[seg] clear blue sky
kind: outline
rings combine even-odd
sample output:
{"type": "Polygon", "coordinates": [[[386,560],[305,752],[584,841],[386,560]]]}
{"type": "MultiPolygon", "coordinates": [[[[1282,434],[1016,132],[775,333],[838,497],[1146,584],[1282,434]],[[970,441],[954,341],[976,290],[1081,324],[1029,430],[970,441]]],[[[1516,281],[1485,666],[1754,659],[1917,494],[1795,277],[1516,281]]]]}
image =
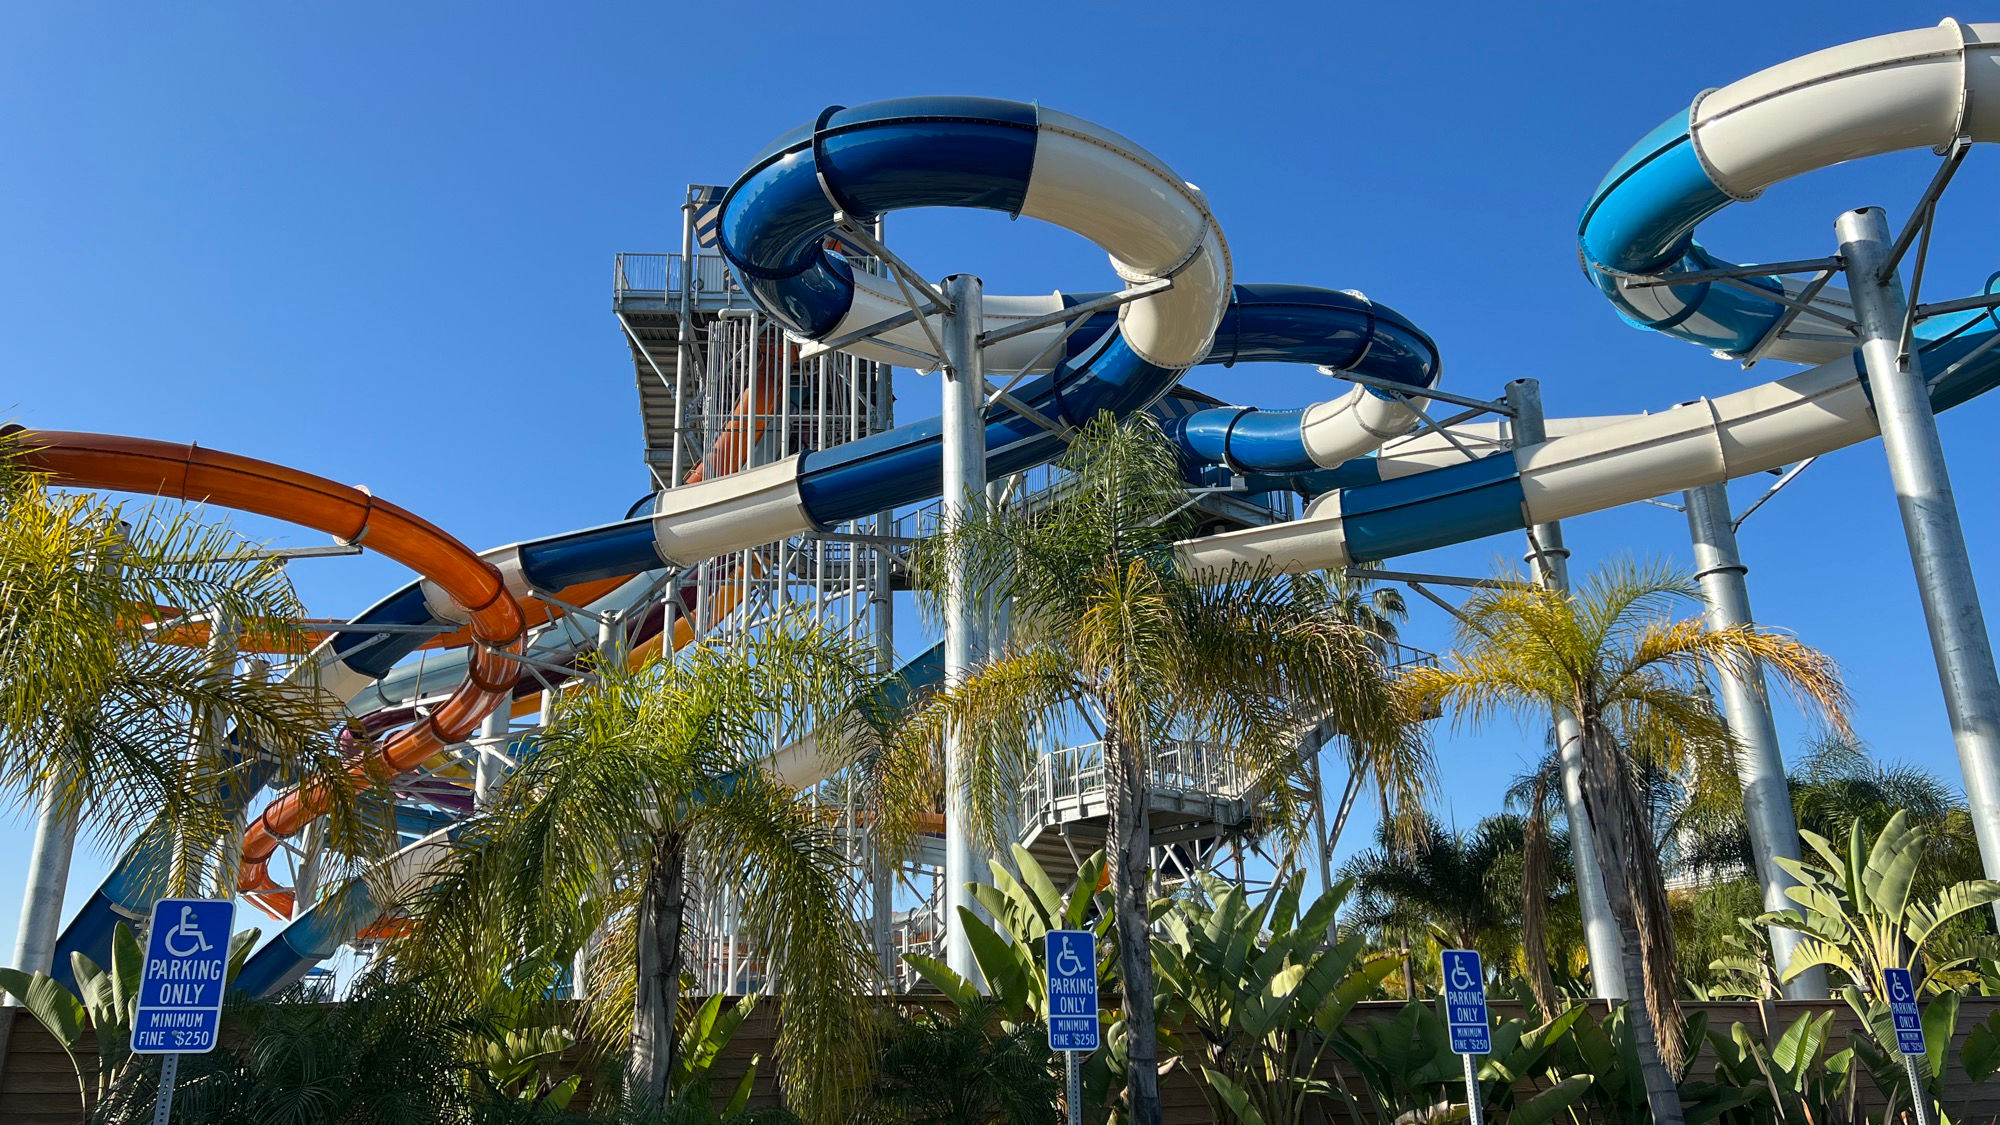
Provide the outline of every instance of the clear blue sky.
{"type": "MultiPolygon", "coordinates": [[[[644,489],[632,368],[608,306],[612,254],[675,247],[682,184],[728,181],[764,142],[826,106],[910,93],[967,92],[1041,101],[1126,132],[1206,190],[1229,238],[1240,279],[1359,288],[1409,314],[1442,344],[1449,387],[1485,395],[1520,375],[1542,378],[1552,415],[1642,410],[1746,385],[1751,377],[1688,346],[1624,327],[1579,273],[1572,239],[1577,208],[1617,155],[1696,93],[1805,51],[1937,20],[1948,10],[1841,1],[1810,6],[1738,5],[1721,21],[1597,3],[1394,5],[1075,5],[1046,9],[877,4],[843,15],[824,5],[228,4],[167,6],[19,2],[0,13],[0,330],[8,361],[0,414],[37,426],[193,440],[367,485],[482,547],[613,519],[644,489]]],[[[1857,725],[1879,753],[1957,773],[1882,455],[1873,444],[1826,458],[1743,531],[1757,612],[1838,656],[1855,691],[1857,725]]],[[[987,216],[919,215],[893,221],[894,242],[930,272],[980,271],[992,293],[1105,288],[1112,280],[1100,253],[1061,233],[987,216]]],[[[1922,154],[1822,173],[1727,214],[1704,235],[1724,255],[1770,260],[1826,254],[1839,208],[1880,202],[1900,220],[1932,166],[1922,154]]],[[[1989,609],[1997,612],[1994,401],[1977,401],[1942,422],[1989,609]]],[[[1541,734],[1504,727],[1444,736],[1445,816],[1464,824],[1496,808],[1503,783],[1538,751],[1541,734]]],[[[1946,203],[1930,294],[1970,293],[1997,263],[1974,222],[1997,185],[1991,154],[1979,152],[1946,203]]],[[[1687,559],[1682,517],[1644,505],[1571,522],[1580,566],[1620,553],[1687,559]]],[[[353,613],[406,577],[391,564],[370,557],[299,564],[296,578],[315,612],[353,613]]],[[[1312,372],[1250,367],[1196,374],[1193,384],[1239,403],[1294,407],[1331,393],[1312,372]]],[[[1521,554],[1512,536],[1401,561],[1413,568],[1477,574],[1521,554]]],[[[0,865],[0,941],[12,929],[21,863],[0,865]]],[[[903,374],[901,419],[931,414],[936,388],[903,374]]],[[[1410,638],[1440,648],[1442,616],[1420,608],[1410,638]]],[[[0,854],[24,855],[27,831],[0,819],[0,854]]],[[[79,855],[77,891],[102,873],[101,856],[79,855]]]]}

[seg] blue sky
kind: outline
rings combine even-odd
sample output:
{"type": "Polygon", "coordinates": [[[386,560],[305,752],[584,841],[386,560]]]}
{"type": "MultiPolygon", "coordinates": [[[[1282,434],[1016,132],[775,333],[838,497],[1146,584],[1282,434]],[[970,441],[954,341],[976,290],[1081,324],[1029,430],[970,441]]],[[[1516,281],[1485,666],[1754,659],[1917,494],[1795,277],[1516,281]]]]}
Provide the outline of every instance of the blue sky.
{"type": "MultiPolygon", "coordinates": [[[[1040,101],[1126,132],[1206,190],[1230,241],[1238,279],[1363,289],[1423,324],[1445,350],[1447,387],[1484,396],[1521,375],[1541,378],[1551,415],[1655,409],[1767,378],[1621,324],[1576,268],[1575,213],[1613,159],[1697,92],[1819,47],[1935,21],[1947,11],[1843,2],[1735,7],[1726,26],[1648,6],[1437,4],[1417,15],[1396,5],[1069,5],[1035,11],[877,3],[846,25],[825,5],[298,4],[157,6],[23,2],[0,13],[0,219],[0,337],[8,345],[0,415],[37,426],[192,440],[367,485],[480,547],[614,519],[644,490],[631,364],[608,306],[613,253],[676,248],[682,184],[728,181],[767,140],[826,106],[910,93],[965,92],[1040,101]]],[[[1834,653],[1850,677],[1858,727],[1879,754],[1957,772],[1880,448],[1871,444],[1825,458],[1743,529],[1757,614],[1834,653]]],[[[1101,253],[1060,231],[956,212],[892,219],[892,242],[931,274],[974,270],[994,293],[1105,288],[1112,280],[1101,253]]],[[[1703,235],[1725,257],[1772,260],[1827,254],[1838,209],[1879,202],[1899,221],[1931,171],[1932,157],[1916,154],[1816,174],[1721,216],[1703,235]]],[[[1442,735],[1443,817],[1465,824],[1497,808],[1499,790],[1538,750],[1542,734],[1504,726],[1442,735]]],[[[1999,404],[1976,401],[1941,420],[1977,569],[1993,609],[2000,525],[1989,491],[2000,453],[1986,437],[1999,404]]],[[[1946,203],[1927,294],[1971,293],[1995,264],[1972,221],[1999,178],[1977,152],[1946,203]]],[[[1618,554],[1687,560],[1685,523],[1677,513],[1642,504],[1568,525],[1579,568],[1618,554]]],[[[315,612],[351,614],[407,577],[392,564],[370,557],[298,564],[296,578],[315,612]]],[[[1248,405],[1301,406],[1337,389],[1309,371],[1247,367],[1192,376],[1197,387],[1248,405]]],[[[1512,536],[1399,561],[1409,568],[1478,574],[1522,551],[1512,536]]],[[[900,420],[934,413],[933,381],[901,374],[900,420]]],[[[1435,649],[1448,640],[1441,614],[1419,608],[1409,639],[1435,649]]],[[[19,863],[0,865],[0,933],[12,931],[19,863]]],[[[0,818],[0,854],[25,854],[26,826],[0,818]]],[[[80,854],[74,886],[95,882],[104,860],[80,854]]],[[[280,527],[245,524],[255,535],[308,543],[280,527]]],[[[1763,484],[1737,483],[1739,506],[1763,484]]]]}

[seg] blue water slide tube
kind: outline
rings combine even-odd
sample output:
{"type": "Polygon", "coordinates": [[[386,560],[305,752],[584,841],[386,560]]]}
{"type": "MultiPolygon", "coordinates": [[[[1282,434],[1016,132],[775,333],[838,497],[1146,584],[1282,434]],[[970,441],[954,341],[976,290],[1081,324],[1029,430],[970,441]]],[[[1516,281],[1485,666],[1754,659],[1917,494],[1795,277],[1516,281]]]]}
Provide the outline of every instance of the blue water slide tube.
{"type": "MultiPolygon", "coordinates": [[[[1157,400],[1191,363],[1298,362],[1374,375],[1418,391],[1435,383],[1439,367],[1436,346],[1404,317],[1357,294],[1299,286],[1228,284],[1227,250],[1201,196],[1143,150],[1090,123],[1035,107],[986,98],[904,99],[830,113],[770,147],[733,186],[723,209],[723,246],[733,266],[765,310],[806,336],[842,331],[884,306],[883,282],[856,271],[824,244],[839,212],[855,219],[914,206],[971,206],[1048,219],[1095,238],[1110,251],[1123,281],[1172,281],[1171,287],[1099,316],[1062,346],[1054,366],[1014,394],[1047,416],[1078,425],[1102,410],[1127,413],[1157,400]]],[[[746,481],[732,477],[663,494],[656,514],[505,547],[487,554],[518,596],[667,565],[671,566],[936,496],[941,476],[941,441],[936,418],[830,450],[810,452],[781,467],[794,500],[779,522],[729,519],[746,481]]],[[[1316,472],[1340,463],[1314,435],[1312,410],[1268,413],[1227,407],[1181,420],[1173,429],[1189,462],[1273,473],[1316,472]]],[[[391,674],[418,641],[408,634],[341,633],[328,645],[328,669],[356,687],[391,674]]],[[[1009,410],[994,410],[986,435],[991,472],[1013,472],[1052,459],[1062,440],[1009,410]]],[[[355,623],[408,626],[452,622],[450,603],[414,582],[361,613],[355,623]]],[[[104,937],[130,871],[119,870],[71,928],[104,937]]],[[[1016,309],[1062,308],[1087,299],[1056,294],[1016,309]]],[[[1399,396],[1368,390],[1365,397],[1400,406],[1399,396]]]]}

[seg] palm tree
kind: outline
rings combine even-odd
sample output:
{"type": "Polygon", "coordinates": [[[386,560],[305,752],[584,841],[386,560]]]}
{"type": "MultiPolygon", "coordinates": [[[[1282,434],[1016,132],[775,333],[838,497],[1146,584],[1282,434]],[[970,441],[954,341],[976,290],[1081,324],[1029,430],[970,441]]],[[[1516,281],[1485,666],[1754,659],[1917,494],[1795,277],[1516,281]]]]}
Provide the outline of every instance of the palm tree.
{"type": "MultiPolygon", "coordinates": [[[[1976,839],[1962,797],[1946,780],[1917,765],[1879,760],[1851,737],[1830,735],[1812,741],[1787,777],[1795,816],[1800,828],[1834,840],[1845,839],[1857,822],[1868,835],[1879,832],[1898,811],[1906,812],[1910,825],[1922,831],[1923,857],[1916,880],[1917,894],[1932,894],[1954,884],[1984,876],[1976,839]]],[[[1750,840],[1739,807],[1681,819],[1692,822],[1680,859],[1684,864],[1703,871],[1751,870],[1750,840]]]]}
{"type": "Polygon", "coordinates": [[[1403,839],[1393,825],[1378,825],[1375,846],[1348,859],[1339,876],[1354,883],[1355,896],[1346,920],[1392,944],[1410,945],[1428,930],[1437,933],[1453,947],[1479,949],[1496,967],[1512,963],[1525,905],[1518,894],[1526,840],[1526,819],[1509,813],[1485,818],[1468,831],[1450,831],[1426,814],[1419,817],[1414,840],[1403,839]]]}
{"type": "Polygon", "coordinates": [[[177,841],[169,868],[142,872],[163,892],[234,891],[228,857],[237,829],[238,804],[220,799],[224,790],[245,791],[254,777],[315,787],[331,799],[331,845],[350,855],[367,856],[385,842],[380,818],[368,816],[332,734],[336,711],[308,674],[275,681],[234,674],[234,651],[202,643],[215,621],[238,622],[257,651],[281,660],[305,659],[302,610],[280,559],[193,511],[121,506],[87,493],[60,492],[22,460],[25,436],[0,430],[0,790],[42,802],[49,814],[79,821],[108,840],[128,838],[144,828],[177,841]]]}
{"type": "MultiPolygon", "coordinates": [[[[1371,563],[1340,571],[1302,574],[1291,580],[1301,600],[1332,620],[1344,622],[1362,631],[1372,650],[1387,663],[1399,637],[1399,625],[1408,619],[1408,606],[1401,592],[1393,587],[1379,586],[1365,573],[1378,565],[1371,563]]],[[[1330,857],[1343,832],[1354,805],[1366,785],[1374,765],[1364,747],[1345,742],[1347,776],[1329,827],[1326,809],[1327,796],[1320,753],[1311,756],[1307,781],[1314,798],[1315,829],[1319,840],[1322,889],[1331,887],[1330,857]]],[[[1406,825],[1398,834],[1408,839],[1415,835],[1406,825]]]]}
{"type": "Polygon", "coordinates": [[[1008,786],[1063,729],[1086,726],[1103,745],[1110,810],[1108,834],[1129,1061],[1127,1095],[1135,1125],[1160,1121],[1153,971],[1149,946],[1149,763],[1154,747],[1191,743],[1221,748],[1262,780],[1285,823],[1300,824],[1301,735],[1322,718],[1373,757],[1392,804],[1414,805],[1430,777],[1427,754],[1390,690],[1364,630],[1324,614],[1306,587],[1269,573],[1241,571],[1219,577],[1188,573],[1172,550],[1189,503],[1174,451],[1147,418],[1120,424],[1106,414],[1081,430],[1058,467],[1070,476],[1045,505],[975,513],[919,551],[914,570],[928,609],[938,613],[949,573],[962,570],[978,588],[1012,604],[1008,645],[959,683],[935,695],[905,724],[873,770],[883,799],[885,843],[908,842],[917,828],[913,814],[942,793],[941,735],[955,725],[966,752],[971,828],[992,844],[1000,807],[1013,798],[1008,786]]]}
{"type": "Polygon", "coordinates": [[[871,965],[849,913],[850,872],[829,817],[762,766],[772,752],[813,731],[828,753],[842,753],[867,657],[834,633],[780,627],[743,641],[707,643],[628,673],[610,664],[597,667],[592,681],[559,694],[544,727],[488,808],[466,822],[437,881],[409,905],[416,925],[395,953],[417,971],[438,970],[479,992],[553,979],[596,932],[585,1014],[598,1042],[628,1041],[627,1095],[642,1108],[665,1109],[679,1044],[674,1032],[689,939],[688,911],[727,888],[741,907],[741,928],[782,997],[778,1058],[789,1101],[808,1120],[835,1120],[861,1081],[871,1038],[862,1005],[871,965]]]}
{"type": "Polygon", "coordinates": [[[1729,775],[1736,744],[1701,684],[1710,666],[1746,673],[1760,663],[1814,711],[1844,731],[1846,693],[1832,660],[1792,637],[1746,625],[1711,631],[1698,619],[1671,619],[1674,604],[1699,599],[1698,589],[1685,577],[1663,568],[1621,563],[1598,572],[1573,593],[1510,581],[1477,590],[1463,607],[1457,648],[1440,667],[1410,669],[1400,683],[1418,706],[1451,706],[1460,723],[1480,723],[1504,711],[1535,722],[1551,708],[1568,709],[1579,721],[1586,803],[1604,867],[1607,899],[1623,940],[1628,994],[1645,1016],[1631,1021],[1652,1112],[1658,1121],[1682,1120],[1673,1077],[1685,1057],[1675,975],[1674,937],[1646,787],[1655,763],[1664,763],[1683,776],[1713,778],[1729,775]]]}

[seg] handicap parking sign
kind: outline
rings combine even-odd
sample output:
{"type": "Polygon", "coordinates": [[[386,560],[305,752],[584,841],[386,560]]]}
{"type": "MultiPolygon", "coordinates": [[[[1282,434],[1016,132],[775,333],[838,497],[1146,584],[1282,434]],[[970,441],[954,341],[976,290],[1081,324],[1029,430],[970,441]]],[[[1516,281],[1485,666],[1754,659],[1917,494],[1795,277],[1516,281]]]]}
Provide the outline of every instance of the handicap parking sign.
{"type": "Polygon", "coordinates": [[[1928,1053],[1911,972],[1904,968],[1888,968],[1883,971],[1885,994],[1888,999],[1899,1049],[1905,1056],[1920,1056],[1928,1053]]]}
{"type": "Polygon", "coordinates": [[[1444,992],[1451,1051],[1462,1055],[1491,1053],[1490,1023],[1484,986],[1482,962],[1478,951],[1454,949],[1441,952],[1441,964],[1445,988],[1444,992]]]}
{"type": "Polygon", "coordinates": [[[1048,1042],[1052,1051],[1094,1051],[1100,1046],[1099,1003],[1095,935],[1092,931],[1054,930],[1046,935],[1048,1042]]]}
{"type": "Polygon", "coordinates": [[[146,948],[131,1037],[131,1050],[136,1054],[204,1053],[214,1049],[218,1038],[233,918],[233,903],[228,900],[161,899],[155,905],[146,948]]]}

